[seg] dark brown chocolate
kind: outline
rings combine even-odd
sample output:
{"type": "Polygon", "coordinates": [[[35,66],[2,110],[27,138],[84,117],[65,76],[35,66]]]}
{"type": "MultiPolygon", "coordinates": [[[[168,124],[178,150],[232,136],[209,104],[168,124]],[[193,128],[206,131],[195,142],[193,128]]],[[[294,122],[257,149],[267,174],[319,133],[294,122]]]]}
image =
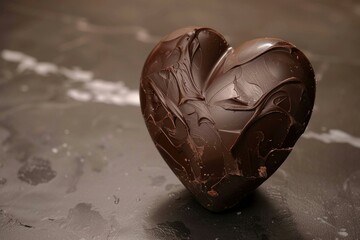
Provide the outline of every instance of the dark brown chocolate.
{"type": "Polygon", "coordinates": [[[210,28],[195,28],[191,27],[179,30],[163,38],[155,47],[145,62],[141,78],[140,95],[142,112],[151,137],[163,158],[184,185],[206,209],[217,212],[233,207],[245,196],[270,177],[288,156],[297,140],[304,131],[311,116],[315,95],[315,81],[313,69],[309,61],[300,50],[293,45],[283,40],[271,38],[260,38],[245,43],[235,49],[231,48],[222,35],[210,28]]]}

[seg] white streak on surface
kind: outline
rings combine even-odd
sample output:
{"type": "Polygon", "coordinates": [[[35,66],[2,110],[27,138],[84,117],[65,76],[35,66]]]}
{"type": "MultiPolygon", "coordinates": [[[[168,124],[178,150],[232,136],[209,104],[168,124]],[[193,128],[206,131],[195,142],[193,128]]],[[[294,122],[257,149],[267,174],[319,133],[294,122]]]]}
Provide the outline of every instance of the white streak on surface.
{"type": "Polygon", "coordinates": [[[90,93],[81,91],[74,89],[70,89],[67,93],[68,96],[76,100],[84,102],[90,101],[92,97],[90,93]]]}
{"type": "MultiPolygon", "coordinates": [[[[319,217],[315,219],[326,225],[336,230],[336,227],[332,224],[325,220],[324,218],[319,217]]],[[[337,230],[337,234],[342,237],[347,237],[348,235],[348,234],[345,228],[340,228],[338,232],[337,230]]]]}
{"type": "Polygon", "coordinates": [[[84,70],[78,67],[70,68],[61,67],[49,62],[41,62],[36,59],[21,52],[9,50],[2,50],[1,55],[3,60],[10,62],[18,63],[17,72],[21,73],[25,71],[31,71],[41,76],[47,76],[51,74],[59,74],[74,82],[83,82],[82,88],[72,88],[67,91],[67,96],[75,100],[83,102],[98,102],[123,106],[127,105],[134,106],[139,106],[140,104],[138,91],[129,89],[123,82],[115,82],[97,79],[94,79],[94,75],[93,72],[84,70]]]}
{"type": "Polygon", "coordinates": [[[343,131],[336,129],[330,129],[328,132],[318,133],[310,131],[305,132],[302,136],[303,137],[309,139],[315,139],[325,143],[346,143],[350,145],[355,147],[360,148],[360,138],[351,135],[343,131]]]}
{"type": "Polygon", "coordinates": [[[83,102],[90,101],[99,102],[109,104],[122,105],[120,106],[128,105],[139,106],[139,96],[138,91],[131,90],[125,86],[123,82],[111,82],[97,79],[85,84],[85,88],[81,90],[77,89],[72,89],[68,91],[68,96],[76,100],[81,101],[85,101],[83,102]]]}
{"type": "Polygon", "coordinates": [[[323,218],[319,217],[318,217],[315,219],[321,222],[321,223],[326,224],[326,225],[335,229],[335,226],[330,223],[323,218]]]}
{"type": "Polygon", "coordinates": [[[4,60],[12,62],[20,62],[24,59],[28,57],[28,56],[20,52],[8,50],[3,50],[1,55],[4,60]]]}
{"type": "Polygon", "coordinates": [[[342,228],[342,230],[341,228],[339,232],[338,230],[338,235],[342,237],[347,237],[348,235],[348,234],[345,228],[342,228]]]}
{"type": "Polygon", "coordinates": [[[325,62],[323,63],[322,63],[316,73],[316,81],[318,82],[322,80],[325,73],[329,68],[329,64],[325,62]]]}
{"type": "Polygon", "coordinates": [[[71,80],[76,81],[87,82],[92,80],[94,74],[92,72],[83,70],[77,67],[76,67],[72,69],[61,68],[61,73],[71,80]]]}
{"type": "Polygon", "coordinates": [[[9,50],[3,50],[1,55],[4,60],[7,61],[12,62],[16,62],[18,63],[17,72],[21,73],[27,70],[30,70],[35,72],[40,75],[45,76],[46,76],[52,73],[55,74],[59,72],[58,67],[54,64],[46,62],[41,62],[37,61],[34,57],[32,57],[20,52],[9,50]]]}
{"type": "Polygon", "coordinates": [[[76,22],[76,26],[77,30],[84,32],[88,32],[89,33],[106,35],[123,34],[129,34],[134,36],[137,41],[145,43],[157,43],[160,39],[160,37],[156,36],[150,34],[148,30],[140,26],[108,26],[92,24],[85,19],[78,19],[76,22]]]}

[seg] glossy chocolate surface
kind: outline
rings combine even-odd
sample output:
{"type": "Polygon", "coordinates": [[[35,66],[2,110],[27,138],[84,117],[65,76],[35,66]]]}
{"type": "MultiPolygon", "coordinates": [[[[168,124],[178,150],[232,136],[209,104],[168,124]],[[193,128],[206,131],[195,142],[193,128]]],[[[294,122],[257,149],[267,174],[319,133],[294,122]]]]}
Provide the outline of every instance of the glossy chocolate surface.
{"type": "Polygon", "coordinates": [[[143,116],[151,136],[160,153],[172,170],[186,187],[205,208],[214,211],[220,211],[233,207],[245,196],[272,175],[288,156],[297,140],[304,131],[310,118],[314,102],[315,92],[315,81],[313,69],[304,54],[293,45],[280,39],[266,38],[256,39],[245,43],[236,49],[232,48],[220,34],[210,28],[185,28],[177,31],[162,39],[150,54],[144,66],[141,79],[140,93],[143,116]]]}

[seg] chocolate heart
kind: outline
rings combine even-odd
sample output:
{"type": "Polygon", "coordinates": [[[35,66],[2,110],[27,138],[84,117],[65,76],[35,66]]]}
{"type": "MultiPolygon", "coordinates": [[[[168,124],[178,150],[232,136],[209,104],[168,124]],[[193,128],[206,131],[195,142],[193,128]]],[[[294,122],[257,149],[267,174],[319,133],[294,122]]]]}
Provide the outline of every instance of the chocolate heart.
{"type": "Polygon", "coordinates": [[[231,48],[222,35],[210,28],[183,28],[163,38],[152,51],[145,62],[141,77],[140,96],[142,111],[149,132],[158,150],[166,162],[184,185],[204,207],[212,211],[221,211],[234,206],[245,196],[260,185],[275,172],[288,156],[297,140],[304,131],[310,118],[315,98],[315,79],[311,64],[301,51],[291,44],[280,39],[262,38],[247,42],[235,49],[231,48]]]}

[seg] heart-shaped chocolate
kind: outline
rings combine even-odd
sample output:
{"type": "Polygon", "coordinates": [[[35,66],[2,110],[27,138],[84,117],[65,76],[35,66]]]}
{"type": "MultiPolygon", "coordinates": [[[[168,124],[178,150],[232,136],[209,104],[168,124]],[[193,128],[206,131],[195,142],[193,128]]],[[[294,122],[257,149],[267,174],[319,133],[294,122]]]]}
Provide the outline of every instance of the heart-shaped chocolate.
{"type": "Polygon", "coordinates": [[[240,200],[270,177],[288,156],[297,140],[304,131],[310,118],[315,98],[315,79],[311,64],[301,51],[291,44],[280,39],[266,38],[257,39],[247,42],[235,49],[231,48],[222,35],[210,28],[191,28],[178,30],[162,39],[151,52],[145,63],[141,77],[140,96],[142,111],[149,132],[158,150],[166,162],[184,185],[206,209],[219,212],[236,205],[240,200]]]}

